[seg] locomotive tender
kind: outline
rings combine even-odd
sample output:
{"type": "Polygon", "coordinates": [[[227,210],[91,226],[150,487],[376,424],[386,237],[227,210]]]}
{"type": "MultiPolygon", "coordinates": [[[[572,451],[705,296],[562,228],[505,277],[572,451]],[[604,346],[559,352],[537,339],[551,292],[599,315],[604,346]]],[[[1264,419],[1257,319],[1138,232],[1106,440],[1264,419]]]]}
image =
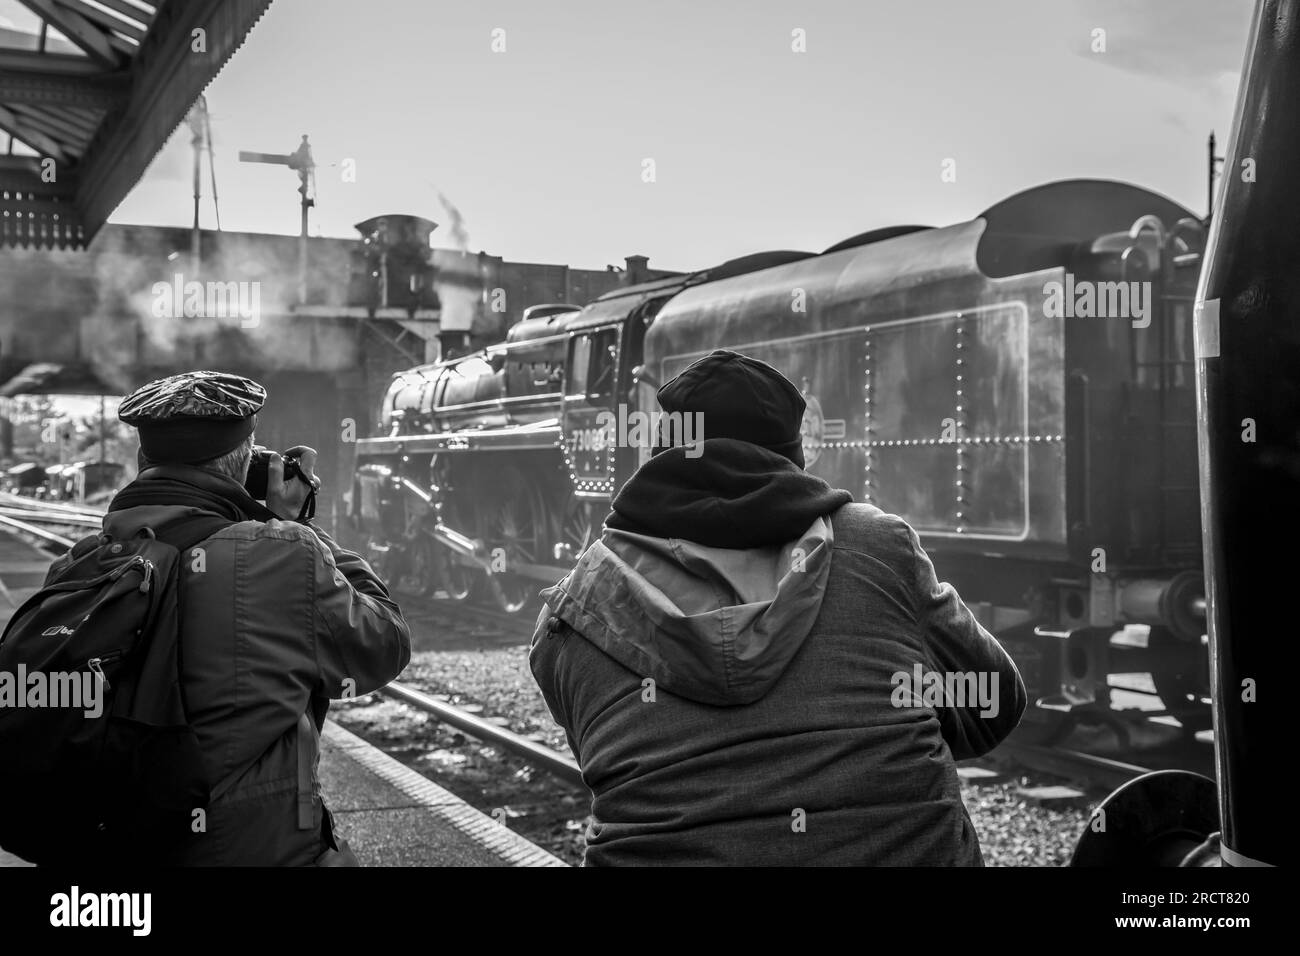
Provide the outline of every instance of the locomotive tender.
{"type": "Polygon", "coordinates": [[[821,253],[771,252],[611,292],[584,307],[550,305],[531,308],[502,343],[464,357],[395,374],[382,406],[380,436],[359,441],[352,514],[374,557],[398,584],[463,600],[479,594],[515,612],[542,586],[556,581],[599,531],[613,495],[650,451],[617,441],[628,414],[656,412],[655,390],[696,358],[723,346],[779,367],[805,395],[804,450],[807,470],[912,523],[940,573],[1015,657],[1032,695],[1042,736],[1060,733],[1070,719],[1112,719],[1112,674],[1150,674],[1161,703],[1190,732],[1209,726],[1197,471],[1192,306],[1204,239],[1200,220],[1159,194],[1117,182],[1077,180],[1044,185],[1006,199],[972,221],[943,228],[899,226],[855,236],[821,253]]]}

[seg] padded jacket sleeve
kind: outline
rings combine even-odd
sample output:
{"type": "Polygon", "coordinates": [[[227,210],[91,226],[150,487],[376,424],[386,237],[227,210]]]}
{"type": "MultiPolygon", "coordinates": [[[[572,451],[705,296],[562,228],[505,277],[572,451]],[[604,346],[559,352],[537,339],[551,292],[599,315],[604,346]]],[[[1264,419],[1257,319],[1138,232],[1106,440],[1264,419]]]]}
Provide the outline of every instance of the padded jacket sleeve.
{"type": "Polygon", "coordinates": [[[1027,704],[1027,692],[1014,662],[1000,644],[977,620],[951,585],[938,581],[932,562],[921,546],[917,533],[900,518],[911,552],[911,581],[921,639],[939,675],[975,675],[975,687],[990,690],[988,706],[982,706],[978,700],[948,700],[937,710],[943,735],[956,760],[982,756],[1001,742],[1018,724],[1027,704]]]}
{"type": "Polygon", "coordinates": [[[388,590],[363,558],[340,547],[322,530],[312,527],[320,544],[315,563],[314,612],[318,621],[316,651],[323,695],[334,699],[364,695],[379,689],[398,676],[409,662],[411,653],[409,629],[397,604],[390,598],[388,590]]]}

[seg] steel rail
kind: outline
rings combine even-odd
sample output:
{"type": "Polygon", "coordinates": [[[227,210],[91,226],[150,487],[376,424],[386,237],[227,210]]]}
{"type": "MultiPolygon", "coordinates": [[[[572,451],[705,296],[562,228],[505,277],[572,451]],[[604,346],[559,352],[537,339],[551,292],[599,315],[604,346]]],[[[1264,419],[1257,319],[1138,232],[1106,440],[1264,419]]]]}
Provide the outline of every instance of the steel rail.
{"type": "Polygon", "coordinates": [[[1088,784],[1110,791],[1148,772],[1149,768],[1080,751],[1030,744],[1024,744],[1009,740],[1000,744],[993,754],[1001,753],[1027,768],[1088,784]]]}
{"type": "Polygon", "coordinates": [[[32,535],[49,542],[69,548],[75,544],[74,540],[13,518],[0,515],[0,525],[5,525],[23,533],[32,535]]]}
{"type": "Polygon", "coordinates": [[[579,766],[569,757],[513,732],[498,726],[413,688],[395,681],[380,690],[383,694],[434,716],[440,721],[458,729],[482,742],[510,752],[547,771],[563,782],[576,788],[586,789],[579,766]]]}
{"type": "Polygon", "coordinates": [[[67,525],[79,525],[89,527],[101,527],[102,518],[90,515],[83,515],[6,507],[0,505],[0,516],[67,525]]]}
{"type": "Polygon", "coordinates": [[[82,515],[101,517],[105,514],[103,510],[91,507],[71,505],[14,494],[10,492],[0,492],[0,504],[12,507],[20,507],[82,515]]]}

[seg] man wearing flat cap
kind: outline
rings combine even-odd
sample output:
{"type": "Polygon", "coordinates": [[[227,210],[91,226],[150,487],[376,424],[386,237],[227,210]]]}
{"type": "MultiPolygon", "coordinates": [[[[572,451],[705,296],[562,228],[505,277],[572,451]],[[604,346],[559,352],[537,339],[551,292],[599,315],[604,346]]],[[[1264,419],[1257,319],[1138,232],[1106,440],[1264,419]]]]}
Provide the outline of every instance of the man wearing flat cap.
{"type": "Polygon", "coordinates": [[[185,845],[167,848],[164,862],[188,865],[345,865],[351,856],[333,832],[332,819],[321,798],[317,770],[320,732],[330,700],[370,693],[396,677],[410,660],[409,628],[385,587],[362,558],[338,547],[325,532],[305,520],[305,506],[320,483],[313,476],[314,450],[292,448],[298,472],[287,477],[284,459],[270,454],[263,501],[255,500],[244,487],[254,453],[253,435],[267,393],[256,381],[221,372],[195,371],[149,383],[128,396],[119,407],[120,420],[139,429],[140,473],[114,497],[104,521],[104,531],[120,541],[147,527],[164,541],[177,537],[199,542],[183,551],[179,584],[181,674],[189,720],[196,731],[213,800],[206,809],[203,831],[189,834],[185,845]]]}
{"type": "Polygon", "coordinates": [[[563,726],[593,797],[585,860],[586,865],[982,865],[978,837],[962,803],[954,761],[988,752],[1014,728],[1027,702],[1024,686],[1011,659],[947,584],[941,584],[912,527],[805,472],[800,430],[806,403],[800,393],[776,368],[734,351],[718,350],[694,363],[657,392],[661,408],[702,422],[704,438],[689,448],[668,428],[659,446],[616,496],[602,535],[544,598],[529,663],[554,718],[563,726]],[[990,698],[963,700],[899,690],[916,672],[983,675],[990,698]]]}

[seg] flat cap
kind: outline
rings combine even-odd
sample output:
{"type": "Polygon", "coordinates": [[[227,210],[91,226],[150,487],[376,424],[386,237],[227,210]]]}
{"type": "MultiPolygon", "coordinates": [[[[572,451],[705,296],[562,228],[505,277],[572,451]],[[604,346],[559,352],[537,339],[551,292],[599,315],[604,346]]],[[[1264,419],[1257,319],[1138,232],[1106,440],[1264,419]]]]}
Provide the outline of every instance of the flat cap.
{"type": "Polygon", "coordinates": [[[118,416],[121,421],[138,429],[142,452],[153,462],[192,463],[216,458],[238,447],[255,429],[257,413],[265,403],[266,391],[260,384],[238,375],[209,371],[193,371],[150,382],[128,395],[119,406],[118,416]]]}

